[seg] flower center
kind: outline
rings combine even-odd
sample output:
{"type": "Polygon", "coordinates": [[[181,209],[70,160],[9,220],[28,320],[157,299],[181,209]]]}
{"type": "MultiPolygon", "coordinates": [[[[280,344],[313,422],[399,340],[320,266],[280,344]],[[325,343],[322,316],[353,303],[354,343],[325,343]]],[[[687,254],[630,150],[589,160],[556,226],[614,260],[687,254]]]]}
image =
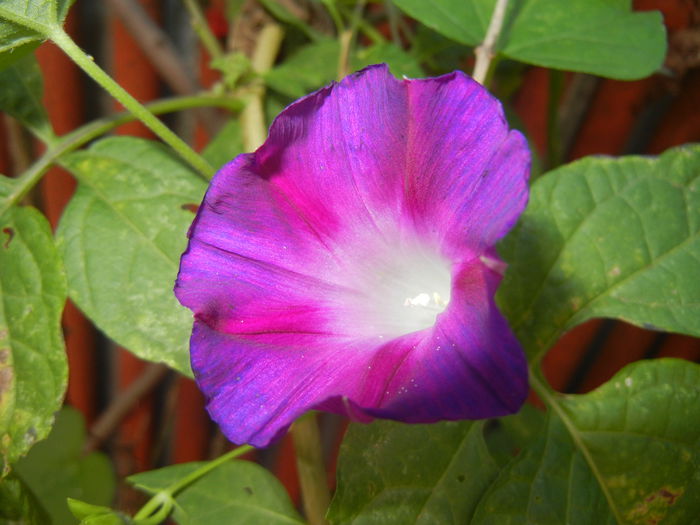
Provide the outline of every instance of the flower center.
{"type": "Polygon", "coordinates": [[[444,311],[450,300],[451,277],[449,263],[436,254],[417,247],[390,250],[377,260],[373,260],[371,266],[366,269],[363,286],[365,294],[365,328],[371,335],[390,338],[421,330],[433,326],[438,315],[444,311]]]}

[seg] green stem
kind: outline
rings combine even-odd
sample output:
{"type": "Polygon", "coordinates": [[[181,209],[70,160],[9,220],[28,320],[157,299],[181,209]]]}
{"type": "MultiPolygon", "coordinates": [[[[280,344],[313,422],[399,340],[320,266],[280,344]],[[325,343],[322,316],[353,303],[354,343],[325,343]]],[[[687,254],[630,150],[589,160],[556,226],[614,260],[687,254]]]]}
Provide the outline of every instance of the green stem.
{"type": "Polygon", "coordinates": [[[213,60],[223,57],[224,54],[219,42],[211,31],[197,1],[193,0],[182,0],[190,15],[193,29],[197,34],[201,42],[213,60]]]}
{"type": "Polygon", "coordinates": [[[345,29],[343,20],[335,4],[335,0],[322,0],[322,2],[326,8],[330,15],[336,27],[336,31],[339,36],[345,29]]]}
{"type": "MultiPolygon", "coordinates": [[[[127,112],[122,112],[87,124],[47,144],[48,148],[45,153],[20,176],[12,181],[12,190],[0,202],[0,216],[12,206],[20,202],[39,181],[56,159],[65,154],[69,153],[118,126],[136,119],[134,115],[127,112]]],[[[148,109],[154,114],[160,114],[174,112],[197,107],[206,107],[217,106],[236,110],[240,109],[240,102],[224,97],[214,97],[207,95],[195,96],[177,97],[147,104],[148,109]]]]}
{"type": "Polygon", "coordinates": [[[168,516],[173,504],[173,499],[177,493],[184,489],[221,465],[246,453],[255,449],[248,445],[244,445],[232,450],[216,459],[208,462],[204,465],[166,488],[157,492],[137,513],[133,518],[140,525],[148,525],[152,523],[159,523],[168,516]]]}
{"type": "MultiPolygon", "coordinates": [[[[241,114],[241,119],[244,147],[245,151],[250,152],[254,151],[264,143],[267,135],[267,126],[264,111],[265,86],[261,78],[256,78],[249,88],[246,105],[241,114]]],[[[275,62],[284,34],[281,26],[275,23],[268,23],[262,29],[259,34],[257,43],[251,59],[251,65],[254,72],[261,75],[270,70],[275,62]]]]}
{"type": "Polygon", "coordinates": [[[557,400],[554,393],[546,383],[544,379],[540,377],[536,370],[530,367],[530,384],[533,389],[540,397],[543,402],[554,412],[564,425],[576,446],[583,456],[597,481],[618,524],[623,522],[613,499],[593,457],[587,446],[583,441],[577,428],[564,409],[557,400]]]}
{"type": "Polygon", "coordinates": [[[209,179],[213,176],[214,170],[208,162],[194,151],[191,147],[176,135],[155,116],[118,84],[97,65],[91,57],[84,53],[61,27],[56,26],[47,31],[47,36],[71,58],[76,64],[126,108],[166,143],[174,149],[183,159],[197,170],[204,178],[209,179]]]}
{"type": "Polygon", "coordinates": [[[328,509],[330,497],[327,481],[327,476],[322,455],[322,450],[316,414],[312,412],[298,419],[293,425],[291,431],[295,448],[298,474],[305,513],[310,525],[327,525],[325,515],[328,509]]]}

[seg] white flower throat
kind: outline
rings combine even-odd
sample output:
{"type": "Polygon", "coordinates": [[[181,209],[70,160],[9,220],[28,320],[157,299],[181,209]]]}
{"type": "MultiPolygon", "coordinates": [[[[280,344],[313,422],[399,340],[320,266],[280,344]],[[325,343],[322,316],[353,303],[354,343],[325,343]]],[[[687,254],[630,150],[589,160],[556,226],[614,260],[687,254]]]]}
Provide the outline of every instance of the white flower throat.
{"type": "Polygon", "coordinates": [[[369,316],[366,327],[372,334],[382,337],[396,337],[427,328],[434,325],[439,314],[445,310],[450,300],[451,279],[450,264],[438,255],[418,247],[407,249],[403,247],[382,254],[370,268],[364,268],[363,291],[368,300],[365,304],[369,316]]]}

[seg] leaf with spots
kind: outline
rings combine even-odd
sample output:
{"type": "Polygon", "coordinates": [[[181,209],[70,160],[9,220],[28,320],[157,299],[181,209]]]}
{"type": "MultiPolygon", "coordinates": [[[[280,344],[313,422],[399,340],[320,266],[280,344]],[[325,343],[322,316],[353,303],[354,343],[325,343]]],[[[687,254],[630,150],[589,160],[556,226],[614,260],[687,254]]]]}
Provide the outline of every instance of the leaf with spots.
{"type": "Polygon", "coordinates": [[[371,524],[450,524],[467,523],[481,495],[498,472],[499,466],[489,453],[484,437],[482,422],[447,422],[429,425],[410,425],[387,421],[377,421],[369,425],[351,425],[341,447],[338,470],[338,485],[329,513],[330,522],[335,525],[356,523],[371,524]]]}
{"type": "MultiPolygon", "coordinates": [[[[219,466],[175,495],[175,506],[173,517],[179,525],[211,524],[224,525],[303,525],[304,521],[299,516],[280,482],[268,471],[255,463],[244,461],[230,461],[219,466]]],[[[149,494],[155,494],[166,489],[206,464],[198,462],[177,465],[129,476],[128,481],[149,494]]]]}
{"type": "Polygon", "coordinates": [[[10,465],[17,461],[37,441],[46,437],[53,423],[53,415],[61,405],[67,382],[67,366],[60,320],[66,297],[65,278],[61,262],[54,243],[49,225],[44,216],[34,209],[13,207],[0,217],[0,470],[0,476],[6,474],[10,465]]]}
{"type": "Polygon", "coordinates": [[[192,321],[190,312],[178,304],[172,291],[179,266],[179,259],[186,246],[186,232],[207,186],[198,176],[155,142],[136,138],[118,137],[99,141],[88,150],[75,153],[67,158],[65,164],[78,179],[80,186],[63,214],[57,233],[59,248],[63,255],[67,271],[69,295],[93,322],[111,338],[143,359],[165,363],[183,373],[190,375],[188,347],[192,321]]]}
{"type": "Polygon", "coordinates": [[[635,363],[621,370],[612,380],[593,392],[584,395],[556,396],[550,400],[551,411],[545,433],[502,471],[481,500],[471,523],[504,525],[529,523],[543,525],[567,523],[579,525],[695,524],[700,513],[700,414],[700,366],[683,360],[662,359],[635,363]]]}
{"type": "Polygon", "coordinates": [[[498,294],[500,306],[532,360],[538,360],[562,333],[591,318],[604,317],[620,319],[645,327],[700,336],[700,146],[695,145],[671,150],[659,157],[587,158],[551,172],[534,183],[528,207],[516,227],[503,242],[501,253],[510,265],[498,294]]]}

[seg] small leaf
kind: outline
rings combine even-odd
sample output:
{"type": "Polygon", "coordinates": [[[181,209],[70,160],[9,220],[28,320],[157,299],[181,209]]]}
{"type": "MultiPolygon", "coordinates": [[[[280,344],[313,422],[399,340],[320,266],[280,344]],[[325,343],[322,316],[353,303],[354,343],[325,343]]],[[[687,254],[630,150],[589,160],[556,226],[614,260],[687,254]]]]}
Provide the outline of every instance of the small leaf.
{"type": "Polygon", "coordinates": [[[2,457],[2,474],[37,441],[46,437],[53,423],[53,415],[61,405],[67,382],[67,366],[60,320],[66,297],[65,277],[47,219],[33,208],[11,208],[0,219],[0,453],[2,457]]]}
{"type": "Polygon", "coordinates": [[[17,119],[45,141],[53,139],[53,131],[45,109],[42,103],[43,87],[43,79],[37,62],[34,56],[28,56],[18,60],[0,72],[0,110],[4,111],[17,119]]]}
{"type": "MultiPolygon", "coordinates": [[[[300,524],[304,523],[294,508],[285,490],[276,478],[265,469],[256,464],[245,461],[231,461],[220,466],[187,487],[176,495],[174,517],[179,525],[192,525],[204,523],[222,525],[251,525],[300,524]]],[[[204,465],[200,462],[181,464],[131,476],[127,479],[138,488],[152,494],[165,489],[204,465]]]]}
{"type": "MultiPolygon", "coordinates": [[[[497,48],[505,56],[527,63],[560,69],[585,72],[620,79],[635,79],[650,75],[661,66],[666,53],[666,40],[662,17],[659,12],[631,12],[629,0],[524,0],[520,2],[510,2],[497,48]]],[[[396,4],[408,14],[425,25],[461,43],[475,46],[483,41],[497,0],[395,0],[396,4]]]]}
{"type": "MultiPolygon", "coordinates": [[[[324,39],[303,47],[279,66],[274,68],[265,74],[265,81],[273,89],[292,98],[299,98],[330,83],[336,78],[340,45],[337,40],[324,39]]],[[[355,55],[351,57],[351,68],[355,70],[379,62],[386,62],[395,76],[419,77],[423,75],[422,69],[413,57],[393,44],[385,43],[358,49],[355,55]]]]}
{"type": "Polygon", "coordinates": [[[561,412],[551,411],[546,433],[504,470],[490,488],[479,505],[473,523],[484,524],[537,523],[542,525],[568,523],[599,525],[607,523],[625,525],[653,523],[676,524],[696,523],[700,512],[700,470],[700,365],[677,359],[636,362],[623,369],[610,381],[595,391],[584,395],[556,397],[561,412]]]}
{"type": "Polygon", "coordinates": [[[480,422],[447,422],[430,425],[409,425],[386,421],[378,421],[369,425],[351,425],[342,445],[339,462],[338,487],[329,512],[330,521],[336,525],[353,523],[376,524],[467,524],[481,496],[498,472],[498,466],[489,453],[485,443],[480,422]]]}
{"type": "Polygon", "coordinates": [[[62,25],[69,8],[75,0],[0,0],[0,70],[30,53],[46,38],[48,33],[53,27],[62,25]]]}
{"type": "Polygon", "coordinates": [[[179,259],[187,244],[186,233],[207,186],[196,174],[172,156],[156,142],[120,136],[99,141],[88,150],[75,153],[66,159],[66,165],[79,180],[78,190],[62,216],[57,235],[66,266],[70,296],[89,318],[112,339],[144,359],[163,362],[190,376],[188,349],[192,320],[190,312],[178,304],[172,291],[179,266],[179,259]]]}
{"type": "Polygon", "coordinates": [[[670,150],[658,158],[626,157],[618,160],[607,158],[588,158],[565,166],[538,179],[533,185],[530,203],[518,225],[504,241],[501,253],[510,265],[499,292],[500,306],[532,359],[538,359],[563,332],[593,317],[610,317],[647,327],[700,336],[700,169],[700,145],[670,150]]]}
{"type": "Polygon", "coordinates": [[[57,415],[54,427],[46,440],[36,444],[27,455],[16,463],[14,470],[29,487],[50,515],[54,524],[78,523],[67,506],[67,498],[72,497],[98,505],[106,505],[110,503],[115,489],[115,480],[109,460],[104,454],[95,452],[88,455],[82,455],[86,432],[82,415],[74,409],[64,408],[57,415]]]}
{"type": "Polygon", "coordinates": [[[213,166],[218,169],[235,158],[239,154],[243,153],[243,148],[241,128],[240,122],[236,119],[230,119],[219,132],[209,143],[201,155],[213,166]]]}
{"type": "Polygon", "coordinates": [[[20,478],[10,474],[0,481],[0,523],[5,524],[10,524],[19,523],[25,525],[46,525],[50,522],[50,518],[29,488],[20,478]]]}

